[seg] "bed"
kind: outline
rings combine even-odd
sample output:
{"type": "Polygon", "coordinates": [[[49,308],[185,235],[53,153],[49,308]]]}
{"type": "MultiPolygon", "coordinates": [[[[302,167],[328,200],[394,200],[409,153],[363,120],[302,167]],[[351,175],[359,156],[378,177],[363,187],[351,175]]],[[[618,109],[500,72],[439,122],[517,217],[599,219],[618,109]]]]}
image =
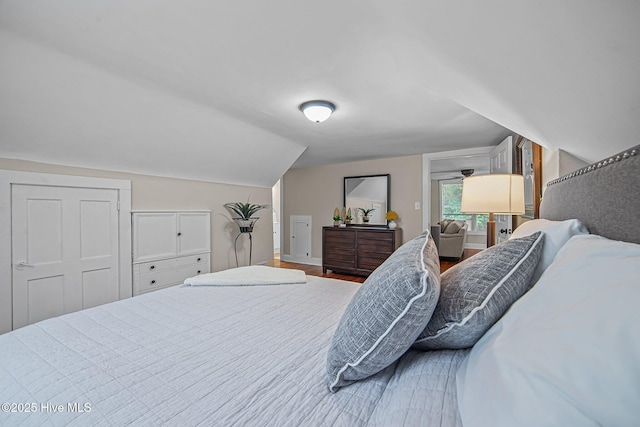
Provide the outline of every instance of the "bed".
{"type": "Polygon", "coordinates": [[[640,318],[634,305],[640,296],[637,275],[640,267],[640,229],[628,226],[637,223],[640,206],[640,158],[638,146],[549,184],[541,205],[542,219],[514,234],[510,242],[440,277],[434,243],[427,232],[402,246],[363,285],[308,275],[303,283],[242,286],[195,284],[178,286],[36,323],[0,336],[0,425],[91,425],[322,426],[631,425],[638,419],[640,396],[640,318]],[[461,298],[471,305],[460,313],[461,298]],[[478,284],[483,273],[492,283],[478,284]]]}

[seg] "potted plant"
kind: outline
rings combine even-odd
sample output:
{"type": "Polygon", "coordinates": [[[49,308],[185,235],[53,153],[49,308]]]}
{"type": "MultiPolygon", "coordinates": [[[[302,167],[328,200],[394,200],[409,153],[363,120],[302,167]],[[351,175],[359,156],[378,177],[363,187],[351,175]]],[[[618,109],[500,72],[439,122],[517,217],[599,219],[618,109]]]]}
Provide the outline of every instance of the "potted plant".
{"type": "Polygon", "coordinates": [[[340,215],[340,211],[337,207],[334,209],[333,216],[333,222],[334,227],[338,227],[342,218],[341,213],[340,215]]]}
{"type": "Polygon", "coordinates": [[[260,210],[268,208],[268,205],[251,204],[248,199],[246,203],[238,202],[228,203],[224,204],[225,207],[237,215],[239,217],[233,218],[237,223],[240,229],[241,233],[245,233],[252,232],[254,224],[260,217],[253,217],[254,214],[260,210]]]}
{"type": "Polygon", "coordinates": [[[345,224],[349,225],[351,224],[353,219],[351,215],[347,215],[345,218],[345,224]]]}
{"type": "Polygon", "coordinates": [[[358,208],[356,209],[362,213],[362,219],[364,223],[368,223],[369,221],[369,214],[374,211],[375,211],[375,208],[368,208],[370,209],[364,208],[358,208]]]}

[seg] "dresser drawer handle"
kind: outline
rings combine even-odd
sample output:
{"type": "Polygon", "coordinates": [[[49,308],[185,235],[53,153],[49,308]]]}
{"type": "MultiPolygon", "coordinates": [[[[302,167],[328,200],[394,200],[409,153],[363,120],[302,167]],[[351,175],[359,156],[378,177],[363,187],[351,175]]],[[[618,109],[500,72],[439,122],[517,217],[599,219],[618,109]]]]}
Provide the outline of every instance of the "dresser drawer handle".
{"type": "Polygon", "coordinates": [[[150,284],[152,284],[152,285],[156,283],[156,281],[155,280],[151,280],[150,284]]]}
{"type": "Polygon", "coordinates": [[[201,270],[199,270],[198,269],[197,274],[200,274],[201,272],[201,270]]]}
{"type": "Polygon", "coordinates": [[[197,262],[200,262],[201,260],[201,259],[199,256],[197,259],[197,262]]]}
{"type": "Polygon", "coordinates": [[[155,269],[155,266],[153,265],[148,268],[151,270],[155,269]]]}
{"type": "Polygon", "coordinates": [[[179,232],[178,231],[177,236],[181,236],[181,234],[183,233],[179,232]]]}

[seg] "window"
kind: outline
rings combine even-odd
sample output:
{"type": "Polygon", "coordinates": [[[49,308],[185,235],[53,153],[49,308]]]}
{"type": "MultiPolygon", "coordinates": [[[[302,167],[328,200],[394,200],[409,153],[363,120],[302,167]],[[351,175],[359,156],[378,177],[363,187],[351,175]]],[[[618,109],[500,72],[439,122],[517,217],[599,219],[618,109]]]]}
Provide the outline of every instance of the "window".
{"type": "Polygon", "coordinates": [[[440,204],[441,210],[440,215],[441,219],[455,219],[464,220],[469,223],[469,231],[481,232],[486,231],[486,224],[488,220],[488,214],[468,214],[460,212],[462,192],[462,179],[440,181],[440,204]]]}

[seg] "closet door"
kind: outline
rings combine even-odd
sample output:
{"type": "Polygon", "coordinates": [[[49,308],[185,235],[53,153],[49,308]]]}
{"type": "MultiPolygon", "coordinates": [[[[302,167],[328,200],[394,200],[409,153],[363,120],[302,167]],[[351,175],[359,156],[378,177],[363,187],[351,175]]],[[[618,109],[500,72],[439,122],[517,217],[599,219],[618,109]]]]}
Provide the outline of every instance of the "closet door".
{"type": "Polygon", "coordinates": [[[13,313],[13,329],[21,327],[44,319],[114,301],[119,300],[118,225],[118,190],[28,185],[12,185],[12,211],[13,313]]]}

